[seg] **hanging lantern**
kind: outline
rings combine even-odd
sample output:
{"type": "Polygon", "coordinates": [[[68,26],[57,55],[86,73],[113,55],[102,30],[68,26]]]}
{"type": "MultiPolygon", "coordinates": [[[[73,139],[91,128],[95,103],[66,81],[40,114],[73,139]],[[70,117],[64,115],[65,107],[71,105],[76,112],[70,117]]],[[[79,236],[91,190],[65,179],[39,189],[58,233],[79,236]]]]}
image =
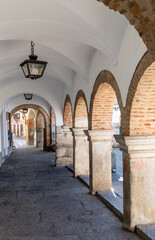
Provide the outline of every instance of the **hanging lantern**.
{"type": "Polygon", "coordinates": [[[29,59],[26,60],[20,64],[21,67],[26,78],[31,78],[32,80],[36,80],[38,78],[42,77],[46,67],[47,63],[48,62],[43,61],[39,61],[37,60],[38,56],[34,55],[34,43],[35,42],[31,41],[31,55],[29,55],[29,59]]]}

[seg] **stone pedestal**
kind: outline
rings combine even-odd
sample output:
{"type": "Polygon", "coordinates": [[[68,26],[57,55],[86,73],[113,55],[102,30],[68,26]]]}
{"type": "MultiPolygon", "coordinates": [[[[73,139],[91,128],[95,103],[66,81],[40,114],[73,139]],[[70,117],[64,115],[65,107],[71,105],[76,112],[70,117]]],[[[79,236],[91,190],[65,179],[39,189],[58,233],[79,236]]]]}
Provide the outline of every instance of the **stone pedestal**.
{"type": "Polygon", "coordinates": [[[148,224],[155,223],[155,136],[127,136],[123,137],[119,135],[115,136],[117,142],[119,142],[121,146],[121,150],[123,151],[123,176],[124,182],[123,186],[124,194],[124,228],[125,228],[131,231],[135,231],[135,226],[141,224],[148,224]]]}
{"type": "Polygon", "coordinates": [[[112,130],[92,130],[88,131],[88,138],[90,142],[90,190],[93,195],[95,195],[97,190],[98,191],[104,191],[111,190],[111,148],[112,137],[115,132],[112,130]]]}
{"type": "Polygon", "coordinates": [[[56,166],[62,166],[69,165],[73,165],[73,138],[72,134],[70,130],[70,126],[61,126],[56,128],[56,166]]]}
{"type": "Polygon", "coordinates": [[[89,143],[87,139],[87,137],[83,131],[88,129],[78,128],[73,128],[72,131],[73,131],[74,141],[74,147],[73,162],[74,176],[76,177],[79,175],[89,175],[89,143]]]}

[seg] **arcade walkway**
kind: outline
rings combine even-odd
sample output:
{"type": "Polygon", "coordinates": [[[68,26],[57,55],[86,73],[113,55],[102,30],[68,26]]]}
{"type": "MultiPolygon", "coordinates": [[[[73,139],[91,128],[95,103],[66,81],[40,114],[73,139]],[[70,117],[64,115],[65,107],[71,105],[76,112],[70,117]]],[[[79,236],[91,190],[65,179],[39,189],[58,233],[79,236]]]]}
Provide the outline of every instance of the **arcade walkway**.
{"type": "Polygon", "coordinates": [[[91,196],[88,192],[88,189],[80,182],[77,179],[73,178],[71,173],[64,167],[54,167],[54,154],[49,152],[48,153],[32,148],[20,148],[15,149],[12,155],[6,161],[0,170],[0,240],[88,240],[124,240],[131,239],[133,240],[140,239],[136,234],[130,233],[122,229],[122,224],[118,218],[101,202],[95,196],[91,196]]]}

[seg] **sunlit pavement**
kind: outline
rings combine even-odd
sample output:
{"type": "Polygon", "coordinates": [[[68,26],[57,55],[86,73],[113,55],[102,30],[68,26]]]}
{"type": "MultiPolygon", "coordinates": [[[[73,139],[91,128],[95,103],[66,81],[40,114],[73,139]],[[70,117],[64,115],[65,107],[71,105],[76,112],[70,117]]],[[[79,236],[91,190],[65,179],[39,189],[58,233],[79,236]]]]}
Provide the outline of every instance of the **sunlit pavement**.
{"type": "Polygon", "coordinates": [[[122,198],[123,198],[123,166],[122,153],[119,148],[113,148],[114,152],[115,150],[116,156],[116,172],[114,173],[112,173],[112,187],[114,192],[122,198]]]}
{"type": "Polygon", "coordinates": [[[29,146],[31,145],[27,146],[26,143],[26,138],[20,138],[16,137],[18,138],[13,138],[13,147],[16,148],[34,148],[34,146],[29,146]]]}

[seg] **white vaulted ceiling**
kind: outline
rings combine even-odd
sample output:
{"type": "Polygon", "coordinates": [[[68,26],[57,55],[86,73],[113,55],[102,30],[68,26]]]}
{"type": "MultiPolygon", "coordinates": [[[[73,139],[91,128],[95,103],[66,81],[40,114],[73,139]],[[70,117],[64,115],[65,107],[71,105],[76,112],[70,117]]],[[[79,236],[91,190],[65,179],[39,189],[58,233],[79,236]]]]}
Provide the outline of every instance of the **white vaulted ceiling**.
{"type": "Polygon", "coordinates": [[[25,92],[32,92],[34,95],[39,96],[54,107],[55,113],[59,115],[62,109],[64,96],[64,87],[73,91],[75,85],[77,85],[75,76],[80,75],[84,82],[89,82],[89,72],[93,57],[96,52],[100,52],[113,65],[117,64],[120,56],[121,46],[129,24],[125,18],[118,13],[113,12],[103,5],[94,0],[25,0],[1,0],[0,3],[0,107],[7,103],[9,109],[9,99],[20,98],[21,94],[25,92]],[[26,59],[30,53],[30,42],[32,39],[35,43],[35,53],[40,60],[49,61],[45,72],[43,78],[33,81],[29,79],[25,79],[19,65],[22,61],[26,59]]]}

